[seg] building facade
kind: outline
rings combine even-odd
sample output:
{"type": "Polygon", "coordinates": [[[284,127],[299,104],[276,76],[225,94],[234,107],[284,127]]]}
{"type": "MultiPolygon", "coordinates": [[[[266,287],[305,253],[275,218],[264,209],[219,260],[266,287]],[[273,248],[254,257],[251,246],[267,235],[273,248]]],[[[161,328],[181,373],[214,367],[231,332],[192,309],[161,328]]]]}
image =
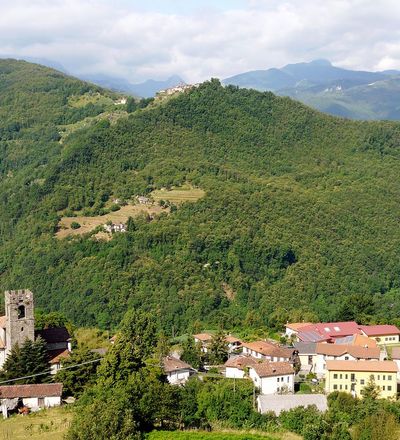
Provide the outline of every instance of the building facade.
{"type": "Polygon", "coordinates": [[[363,397],[361,392],[372,379],[380,390],[380,398],[395,398],[397,394],[397,366],[395,362],[391,361],[365,361],[335,360],[327,362],[326,384],[326,393],[330,393],[336,391],[343,391],[351,393],[354,397],[363,397]]]}

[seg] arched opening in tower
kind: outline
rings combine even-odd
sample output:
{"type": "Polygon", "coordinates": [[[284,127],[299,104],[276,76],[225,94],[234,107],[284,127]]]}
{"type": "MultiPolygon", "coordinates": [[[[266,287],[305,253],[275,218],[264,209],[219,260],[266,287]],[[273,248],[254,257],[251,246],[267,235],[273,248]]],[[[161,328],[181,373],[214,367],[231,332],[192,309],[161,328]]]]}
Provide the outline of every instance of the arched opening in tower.
{"type": "Polygon", "coordinates": [[[24,305],[20,305],[19,307],[18,305],[18,319],[26,318],[25,317],[25,307],[24,305]]]}

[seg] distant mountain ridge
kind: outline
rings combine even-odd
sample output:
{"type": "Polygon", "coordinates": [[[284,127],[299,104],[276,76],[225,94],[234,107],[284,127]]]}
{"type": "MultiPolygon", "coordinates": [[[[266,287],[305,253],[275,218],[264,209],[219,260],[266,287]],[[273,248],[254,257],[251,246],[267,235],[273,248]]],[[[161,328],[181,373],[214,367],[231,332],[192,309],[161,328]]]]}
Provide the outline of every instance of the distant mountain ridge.
{"type": "Polygon", "coordinates": [[[271,91],[282,96],[289,96],[317,109],[334,115],[357,119],[400,119],[400,108],[398,104],[400,100],[400,71],[390,70],[379,72],[357,71],[345,69],[333,66],[328,60],[315,60],[307,63],[289,64],[280,69],[275,68],[246,72],[224,79],[222,83],[264,91],[271,91]]]}
{"type": "Polygon", "coordinates": [[[125,79],[121,78],[104,75],[86,75],[84,76],[80,75],[79,78],[91,82],[100,86],[139,97],[146,98],[152,97],[161,90],[176,86],[180,84],[186,84],[182,78],[177,75],[173,75],[165,80],[156,80],[150,79],[138,84],[132,83],[125,79]]]}

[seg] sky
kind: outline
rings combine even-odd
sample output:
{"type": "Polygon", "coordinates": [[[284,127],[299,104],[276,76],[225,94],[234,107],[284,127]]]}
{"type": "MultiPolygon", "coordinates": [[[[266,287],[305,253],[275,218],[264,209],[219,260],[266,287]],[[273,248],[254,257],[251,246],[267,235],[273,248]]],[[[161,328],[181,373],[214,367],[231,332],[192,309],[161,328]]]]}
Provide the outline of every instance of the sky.
{"type": "Polygon", "coordinates": [[[69,72],[76,75],[104,75],[123,78],[134,83],[149,79],[163,79],[178,73],[186,82],[198,82],[212,77],[225,78],[245,71],[281,67],[286,64],[324,58],[341,67],[363,70],[400,69],[400,0],[140,0],[0,0],[0,57],[9,56],[18,58],[31,57],[51,60],[60,64],[69,72]]]}

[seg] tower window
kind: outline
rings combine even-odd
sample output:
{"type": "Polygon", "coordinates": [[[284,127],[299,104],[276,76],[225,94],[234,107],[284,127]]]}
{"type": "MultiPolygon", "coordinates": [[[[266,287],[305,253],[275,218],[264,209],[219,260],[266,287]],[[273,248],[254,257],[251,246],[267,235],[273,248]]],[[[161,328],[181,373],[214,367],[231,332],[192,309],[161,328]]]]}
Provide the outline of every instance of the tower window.
{"type": "Polygon", "coordinates": [[[18,305],[18,319],[26,318],[25,317],[25,307],[24,305],[20,305],[19,307],[18,305]]]}

